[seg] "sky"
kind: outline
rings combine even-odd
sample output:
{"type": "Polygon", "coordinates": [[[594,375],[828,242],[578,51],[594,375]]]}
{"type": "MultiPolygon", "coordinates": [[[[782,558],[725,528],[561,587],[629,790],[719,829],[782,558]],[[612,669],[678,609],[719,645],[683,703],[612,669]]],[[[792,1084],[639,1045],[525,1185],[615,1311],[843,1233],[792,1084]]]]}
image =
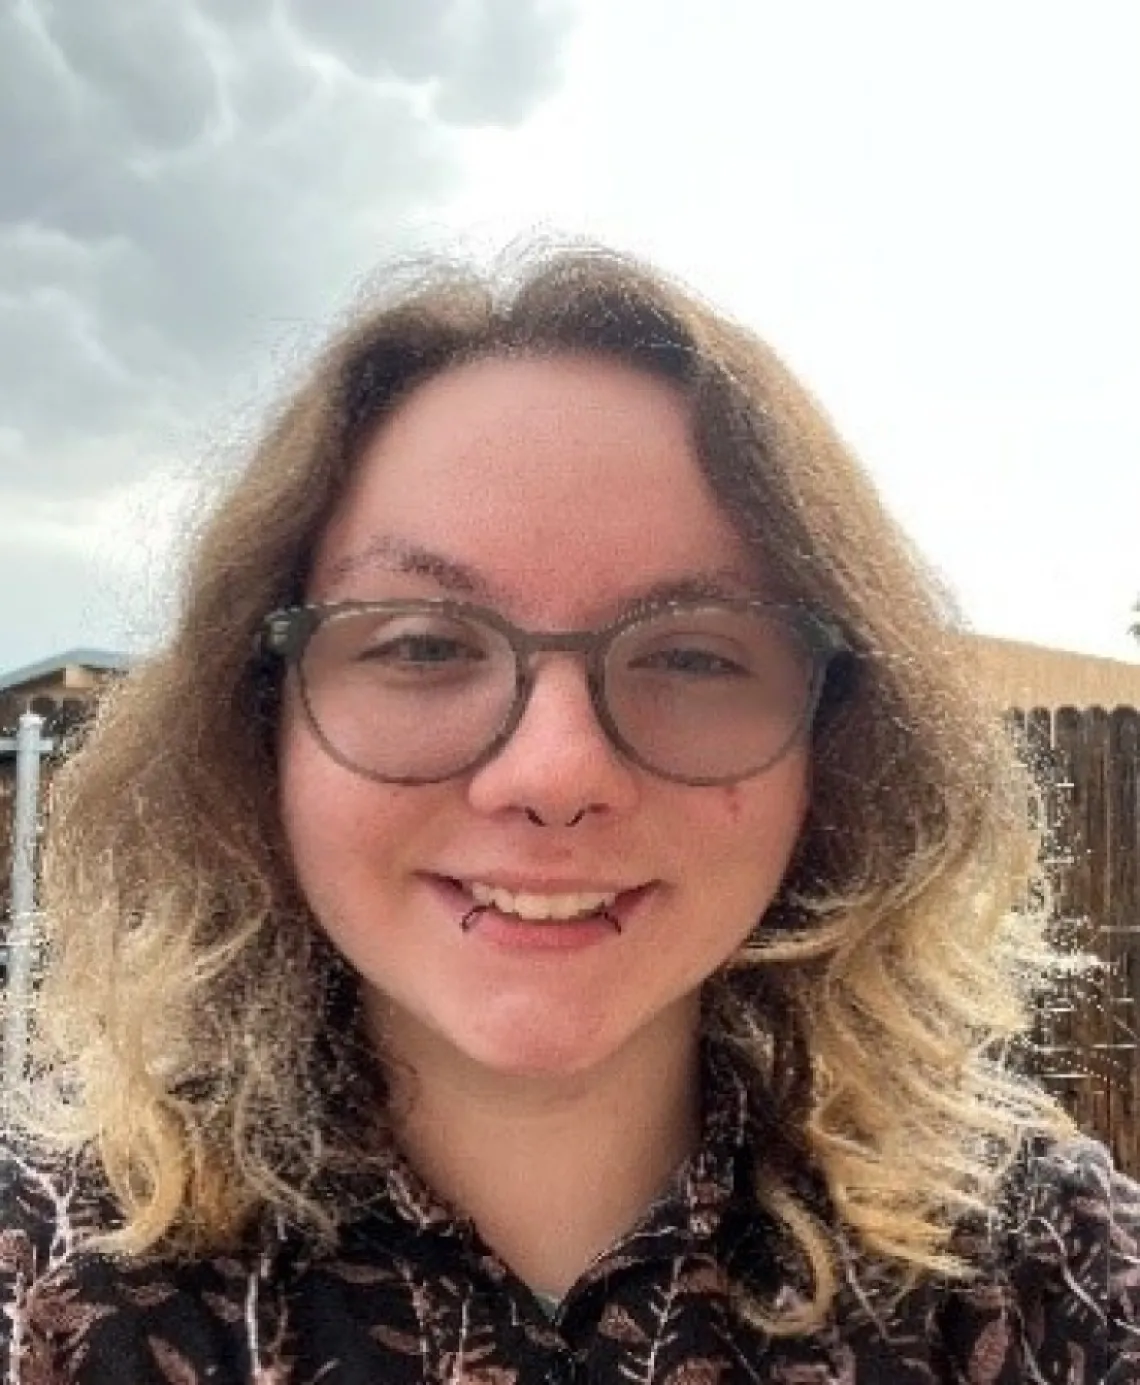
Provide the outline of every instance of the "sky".
{"type": "Polygon", "coordinates": [[[767,337],[822,400],[899,518],[957,595],[968,622],[986,633],[1140,661],[1140,644],[1128,636],[1140,573],[1140,3],[1119,0],[958,0],[952,5],[883,0],[169,0],[4,0],[0,5],[0,673],[77,646],[140,652],[161,639],[175,602],[178,556],[219,478],[239,463],[263,415],[338,318],[398,254],[433,248],[485,256],[520,238],[587,235],[650,257],[767,337]]]}

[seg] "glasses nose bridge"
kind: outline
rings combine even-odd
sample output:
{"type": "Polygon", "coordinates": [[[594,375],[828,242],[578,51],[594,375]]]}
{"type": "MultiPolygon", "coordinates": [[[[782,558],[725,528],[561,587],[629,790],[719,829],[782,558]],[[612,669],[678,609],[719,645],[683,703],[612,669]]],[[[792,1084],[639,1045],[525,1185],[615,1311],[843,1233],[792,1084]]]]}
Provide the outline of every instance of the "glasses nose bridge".
{"type": "Polygon", "coordinates": [[[602,695],[601,664],[609,642],[608,632],[591,630],[565,630],[561,631],[515,631],[512,639],[517,665],[522,702],[520,716],[525,713],[534,690],[537,675],[536,662],[548,655],[566,655],[581,661],[585,677],[586,689],[597,716],[599,699],[602,695]]]}
{"type": "Polygon", "coordinates": [[[589,668],[596,660],[596,654],[606,642],[606,633],[588,630],[570,630],[545,632],[520,632],[515,642],[517,655],[529,672],[536,657],[547,654],[567,654],[581,656],[589,668]]]}

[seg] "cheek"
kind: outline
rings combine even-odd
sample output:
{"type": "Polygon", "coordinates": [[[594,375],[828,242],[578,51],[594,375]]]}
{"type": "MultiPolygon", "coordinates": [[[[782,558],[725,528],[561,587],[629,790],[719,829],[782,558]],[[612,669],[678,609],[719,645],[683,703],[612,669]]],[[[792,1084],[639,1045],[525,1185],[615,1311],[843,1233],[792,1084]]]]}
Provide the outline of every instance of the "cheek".
{"type": "Polygon", "coordinates": [[[384,786],[359,778],[330,759],[299,721],[284,725],[279,743],[279,772],[278,809],[285,839],[300,884],[314,909],[369,862],[372,870],[382,875],[389,848],[399,841],[401,813],[384,786]]]}
{"type": "Polygon", "coordinates": [[[344,876],[343,853],[347,847],[351,833],[345,830],[345,797],[329,791],[327,771],[302,747],[288,747],[281,756],[279,780],[279,810],[284,836],[297,882],[309,905],[318,918],[324,919],[336,894],[335,882],[344,876]]]}
{"type": "Polygon", "coordinates": [[[294,836],[304,821],[303,806],[312,792],[310,785],[314,779],[319,785],[319,776],[313,772],[319,767],[312,761],[312,752],[315,746],[300,708],[290,674],[282,699],[281,713],[276,735],[277,783],[278,811],[288,845],[294,851],[294,836]]]}
{"type": "Polygon", "coordinates": [[[701,832],[693,837],[703,843],[706,862],[727,878],[753,881],[761,893],[774,891],[783,876],[802,830],[809,802],[810,778],[806,754],[788,759],[757,779],[712,790],[701,832]]]}
{"type": "Polygon", "coordinates": [[[287,842],[295,858],[299,852],[303,855],[309,838],[320,837],[327,828],[330,810],[335,814],[342,799],[330,790],[331,771],[336,767],[318,747],[297,707],[295,697],[286,701],[278,736],[277,748],[278,768],[278,808],[287,842]]]}
{"type": "Polygon", "coordinates": [[[724,811],[728,822],[734,826],[738,824],[747,810],[746,796],[739,784],[725,786],[723,790],[724,800],[724,811]]]}
{"type": "Polygon", "coordinates": [[[299,718],[283,721],[278,746],[278,813],[298,883],[319,917],[326,908],[366,915],[373,900],[391,899],[406,886],[411,873],[435,862],[437,842],[453,815],[453,789],[448,785],[410,787],[384,784],[353,773],[330,758],[299,718]]]}
{"type": "Polygon", "coordinates": [[[329,756],[313,733],[293,687],[283,709],[277,744],[279,773],[278,806],[287,842],[295,858],[304,858],[318,851],[335,851],[340,844],[347,848],[372,824],[381,837],[385,835],[380,827],[386,815],[386,787],[350,772],[329,756]]]}

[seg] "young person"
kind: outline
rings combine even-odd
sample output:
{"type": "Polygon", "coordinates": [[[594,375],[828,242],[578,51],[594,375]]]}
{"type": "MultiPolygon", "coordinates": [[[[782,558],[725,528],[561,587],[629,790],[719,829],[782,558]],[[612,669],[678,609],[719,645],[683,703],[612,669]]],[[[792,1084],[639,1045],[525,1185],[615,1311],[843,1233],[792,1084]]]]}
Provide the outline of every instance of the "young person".
{"type": "Polygon", "coordinates": [[[814,402],[755,336],[649,269],[599,249],[545,254],[486,278],[439,265],[402,280],[339,334],[275,417],[200,539],[171,641],[117,689],[55,789],[45,875],[45,974],[35,1017],[34,1102],[5,1162],[3,1273],[8,1381],[400,1384],[404,1382],[1091,1381],[1140,1379],[1140,1190],[1004,1061],[1051,961],[1032,902],[1026,782],[964,668],[952,612],[814,402]]]}

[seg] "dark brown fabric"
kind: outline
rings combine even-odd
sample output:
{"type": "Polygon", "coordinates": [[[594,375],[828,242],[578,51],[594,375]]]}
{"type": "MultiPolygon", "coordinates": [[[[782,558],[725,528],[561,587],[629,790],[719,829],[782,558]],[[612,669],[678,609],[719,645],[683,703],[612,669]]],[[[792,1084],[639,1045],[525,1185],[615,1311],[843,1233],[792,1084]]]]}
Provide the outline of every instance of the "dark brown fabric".
{"type": "Polygon", "coordinates": [[[1104,1149],[1089,1140],[1028,1149],[990,1226],[962,1229],[961,1242],[983,1269],[967,1286],[927,1281],[898,1300],[886,1276],[852,1253],[845,1258],[843,1288],[827,1326],[808,1337],[776,1341],[745,1324],[732,1306],[741,1287],[766,1299],[795,1293],[801,1280],[796,1256],[752,1199],[748,1105],[744,1087],[723,1059],[708,1064],[705,1141],[698,1155],[635,1229],[584,1273],[553,1317],[480,1239],[473,1224],[455,1216],[396,1158],[382,1190],[356,1204],[334,1252],[318,1253],[289,1228],[267,1227],[244,1254],[187,1263],[156,1257],[123,1265],[76,1246],[94,1215],[79,1178],[9,1154],[2,1171],[0,1378],[9,1385],[402,1385],[441,1381],[467,1385],[555,1385],[559,1382],[642,1385],[808,1385],[930,1382],[1011,1385],[1015,1382],[1140,1382],[1140,1187],[1114,1172],[1104,1149]]]}

